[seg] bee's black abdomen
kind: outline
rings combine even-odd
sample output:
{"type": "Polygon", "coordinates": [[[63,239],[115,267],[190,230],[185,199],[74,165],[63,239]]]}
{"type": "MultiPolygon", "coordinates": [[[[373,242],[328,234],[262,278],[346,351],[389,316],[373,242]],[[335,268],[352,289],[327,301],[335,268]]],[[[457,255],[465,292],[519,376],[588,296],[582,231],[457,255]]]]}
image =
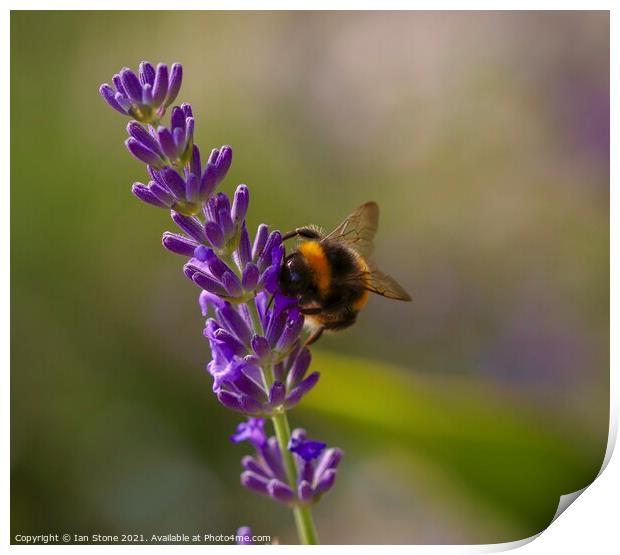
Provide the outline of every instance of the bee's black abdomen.
{"type": "Polygon", "coordinates": [[[357,270],[356,260],[349,250],[338,244],[328,241],[322,241],[322,245],[331,270],[331,277],[334,283],[338,283],[345,279],[357,270]]]}

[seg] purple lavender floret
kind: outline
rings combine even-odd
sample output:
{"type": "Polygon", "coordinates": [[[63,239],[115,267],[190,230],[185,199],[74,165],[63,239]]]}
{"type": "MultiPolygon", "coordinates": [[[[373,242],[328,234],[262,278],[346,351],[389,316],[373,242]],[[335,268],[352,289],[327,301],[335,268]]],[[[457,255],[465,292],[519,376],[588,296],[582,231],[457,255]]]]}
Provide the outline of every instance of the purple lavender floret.
{"type": "Polygon", "coordinates": [[[132,188],[133,194],[144,202],[163,208],[169,208],[182,215],[189,216],[199,216],[206,208],[205,204],[213,193],[215,189],[224,178],[232,162],[232,148],[226,145],[212,151],[204,172],[201,173],[200,151],[196,145],[191,144],[192,137],[185,147],[181,144],[179,151],[186,147],[186,152],[178,155],[182,157],[174,160],[169,159],[155,138],[136,122],[131,122],[128,127],[132,136],[126,144],[134,156],[147,164],[147,169],[151,179],[147,185],[137,181],[132,188]],[[184,169],[180,171],[178,165],[185,163],[184,169]],[[140,136],[140,142],[136,137],[140,136]]]}
{"type": "Polygon", "coordinates": [[[176,106],[172,109],[170,128],[160,125],[156,128],[149,124],[148,129],[136,121],[131,121],[126,128],[129,136],[125,143],[129,151],[134,157],[155,169],[161,169],[168,166],[172,166],[181,169],[188,163],[193,154],[193,137],[195,122],[190,104],[182,104],[180,108],[176,106]]]}
{"type": "Polygon", "coordinates": [[[266,436],[262,419],[249,418],[247,423],[241,423],[230,440],[236,443],[248,440],[256,450],[255,456],[246,456],[240,461],[244,470],[241,475],[241,483],[247,488],[255,492],[269,496],[282,503],[308,505],[315,503],[334,485],[338,466],[344,453],[338,448],[327,449],[324,443],[307,439],[305,429],[295,429],[292,434],[288,450],[295,454],[295,461],[297,468],[297,477],[296,491],[293,491],[287,481],[281,454],[276,438],[266,436]]]}
{"type": "MultiPolygon", "coordinates": [[[[249,206],[249,189],[244,185],[238,185],[232,204],[226,194],[220,193],[210,198],[204,205],[204,223],[196,216],[187,216],[172,210],[172,219],[182,231],[182,235],[166,232],[162,240],[165,247],[174,252],[191,258],[184,266],[184,274],[205,291],[237,304],[255,299],[263,305],[262,318],[265,331],[270,322],[271,311],[267,314],[264,299],[256,296],[263,290],[275,296],[279,288],[278,278],[284,255],[284,250],[280,233],[276,231],[269,234],[267,226],[259,226],[253,246],[244,220],[249,206]]],[[[303,318],[299,314],[295,319],[295,328],[288,327],[285,336],[278,347],[279,351],[286,351],[293,344],[303,325],[303,318]]],[[[282,306],[281,294],[277,294],[277,312],[282,306]]],[[[295,299],[287,299],[289,304],[295,304],[295,299]]]]}
{"type": "MultiPolygon", "coordinates": [[[[212,358],[206,368],[213,378],[213,390],[222,404],[230,409],[249,415],[270,415],[293,407],[318,383],[319,373],[314,372],[306,376],[311,358],[309,350],[301,347],[300,334],[303,324],[303,318],[296,306],[292,306],[287,298],[278,298],[263,315],[259,309],[262,330],[266,330],[266,335],[256,334],[253,330],[253,323],[247,304],[235,305],[210,292],[202,292],[199,300],[205,316],[211,309],[214,317],[207,319],[204,335],[210,343],[212,358]],[[261,369],[264,365],[273,367],[273,380],[269,385],[265,382],[261,369]]],[[[256,295],[259,307],[268,303],[269,294],[263,292],[256,295]]]]}
{"type": "Polygon", "coordinates": [[[178,94],[182,80],[182,65],[177,63],[173,64],[169,74],[167,64],[158,64],[156,69],[148,62],[144,61],[140,63],[138,75],[128,68],[124,68],[112,78],[114,87],[106,83],[100,87],[100,94],[109,105],[122,114],[127,115],[143,123],[156,124],[163,116],[167,107],[174,101],[178,94]]]}

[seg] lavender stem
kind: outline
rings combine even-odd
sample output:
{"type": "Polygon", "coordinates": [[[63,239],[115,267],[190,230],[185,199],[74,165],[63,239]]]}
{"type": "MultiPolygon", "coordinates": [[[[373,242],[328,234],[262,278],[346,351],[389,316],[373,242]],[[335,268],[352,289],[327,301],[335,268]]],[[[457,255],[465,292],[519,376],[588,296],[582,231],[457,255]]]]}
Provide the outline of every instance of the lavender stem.
{"type": "MultiPolygon", "coordinates": [[[[297,481],[295,463],[292,455],[288,448],[291,434],[286,412],[272,416],[272,421],[284,464],[286,475],[290,486],[295,492],[297,481]]],[[[293,509],[295,521],[299,538],[302,544],[311,545],[315,545],[319,543],[310,506],[295,505],[293,509]]]]}

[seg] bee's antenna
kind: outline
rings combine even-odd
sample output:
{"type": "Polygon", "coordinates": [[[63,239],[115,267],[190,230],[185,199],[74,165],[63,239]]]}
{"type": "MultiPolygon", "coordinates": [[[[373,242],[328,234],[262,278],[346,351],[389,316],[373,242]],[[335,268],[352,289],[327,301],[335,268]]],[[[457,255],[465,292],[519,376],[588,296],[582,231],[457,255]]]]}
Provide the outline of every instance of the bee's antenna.
{"type": "Polygon", "coordinates": [[[287,233],[282,236],[282,240],[284,241],[297,236],[301,237],[305,239],[320,239],[321,235],[318,230],[308,226],[305,227],[297,228],[294,230],[287,233]]]}

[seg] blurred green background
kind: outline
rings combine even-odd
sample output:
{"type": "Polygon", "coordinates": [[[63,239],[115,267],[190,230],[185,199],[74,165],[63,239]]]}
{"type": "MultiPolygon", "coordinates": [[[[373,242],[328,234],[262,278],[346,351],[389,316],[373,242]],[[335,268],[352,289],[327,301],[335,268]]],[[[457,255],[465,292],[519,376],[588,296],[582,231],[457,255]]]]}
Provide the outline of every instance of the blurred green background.
{"type": "Polygon", "coordinates": [[[230,533],[244,523],[285,543],[296,541],[288,510],[241,489],[239,460],[249,449],[227,441],[239,418],[216,403],[204,368],[209,355],[196,302],[198,291],[181,273],[182,259],[161,249],[160,232],[173,228],[165,212],[141,204],[130,195],[130,183],[146,179],[143,167],[123,147],[126,120],[103,103],[96,89],[122,67],[146,60],[184,63],[185,79],[179,100],[192,102],[197,120],[197,141],[204,150],[227,143],[234,147],[234,162],[223,189],[229,192],[241,181],[252,188],[251,227],[263,221],[284,230],[309,222],[332,228],[355,206],[373,198],[382,208],[376,260],[415,296],[411,305],[373,297],[354,329],[320,340],[313,365],[324,374],[318,387],[291,415],[292,424],[346,451],[336,487],[314,510],[321,538],[325,543],[490,543],[520,539],[542,530],[552,519],[560,495],[586,486],[600,470],[608,434],[609,356],[609,17],[606,12],[234,13],[148,12],[13,12],[11,17],[12,533],[230,533]]]}

